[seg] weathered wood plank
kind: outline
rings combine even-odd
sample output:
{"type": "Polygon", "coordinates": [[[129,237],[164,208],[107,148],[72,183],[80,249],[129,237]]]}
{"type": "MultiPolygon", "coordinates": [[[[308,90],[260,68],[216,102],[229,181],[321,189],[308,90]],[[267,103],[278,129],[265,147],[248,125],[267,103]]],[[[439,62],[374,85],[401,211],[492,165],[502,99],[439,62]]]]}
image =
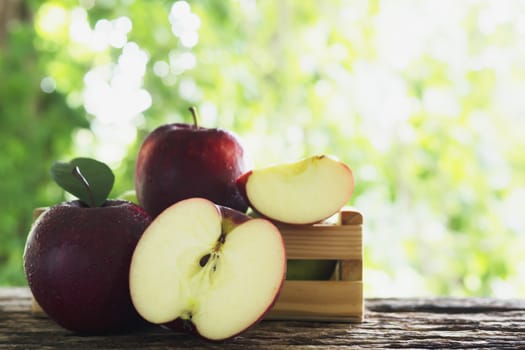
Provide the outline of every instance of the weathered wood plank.
{"type": "Polygon", "coordinates": [[[298,349],[335,348],[339,349],[362,348],[433,348],[512,349],[525,348],[525,300],[468,299],[452,298],[424,299],[367,299],[364,323],[356,324],[341,322],[265,321],[235,339],[221,343],[210,343],[194,337],[165,330],[158,327],[149,326],[135,332],[108,336],[79,336],[62,329],[47,318],[36,318],[30,314],[30,292],[24,288],[0,288],[0,349],[170,349],[174,348],[247,349],[298,349]]]}

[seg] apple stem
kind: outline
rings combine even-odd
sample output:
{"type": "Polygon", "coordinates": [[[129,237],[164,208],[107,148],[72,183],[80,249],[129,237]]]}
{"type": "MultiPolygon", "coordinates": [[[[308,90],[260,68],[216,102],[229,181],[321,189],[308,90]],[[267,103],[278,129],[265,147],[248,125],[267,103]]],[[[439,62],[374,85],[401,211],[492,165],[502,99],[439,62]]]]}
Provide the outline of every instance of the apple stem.
{"type": "Polygon", "coordinates": [[[89,195],[90,201],[90,206],[92,207],[96,207],[95,202],[92,191],[91,191],[89,183],[83,175],[80,170],[78,166],[75,166],[72,171],[73,175],[78,178],[86,189],[89,195]]]}
{"type": "Polygon", "coordinates": [[[189,110],[192,115],[193,119],[194,126],[197,127],[198,127],[198,118],[199,116],[197,108],[195,106],[191,106],[190,108],[189,106],[189,110]]]}

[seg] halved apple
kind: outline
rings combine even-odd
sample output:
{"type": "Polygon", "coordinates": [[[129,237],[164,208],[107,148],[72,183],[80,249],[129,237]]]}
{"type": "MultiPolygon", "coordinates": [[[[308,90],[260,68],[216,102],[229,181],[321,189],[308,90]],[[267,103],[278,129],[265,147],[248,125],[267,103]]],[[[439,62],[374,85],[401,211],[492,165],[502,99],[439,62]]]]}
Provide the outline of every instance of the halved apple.
{"type": "Polygon", "coordinates": [[[341,162],[330,157],[321,155],[308,158],[295,162],[276,165],[247,172],[237,179],[237,184],[253,210],[268,218],[279,222],[291,224],[311,224],[319,222],[338,212],[349,200],[354,188],[354,181],[352,172],[348,166],[341,162]]]}
{"type": "Polygon", "coordinates": [[[235,210],[219,206],[203,198],[191,198],[177,203],[163,211],[146,230],[138,243],[133,255],[130,268],[130,291],[133,304],[140,315],[149,322],[177,329],[182,325],[184,330],[191,330],[210,340],[223,340],[234,336],[246,330],[261,320],[277,299],[286,274],[286,257],[283,240],[279,231],[270,221],[263,219],[253,219],[235,210]]]}

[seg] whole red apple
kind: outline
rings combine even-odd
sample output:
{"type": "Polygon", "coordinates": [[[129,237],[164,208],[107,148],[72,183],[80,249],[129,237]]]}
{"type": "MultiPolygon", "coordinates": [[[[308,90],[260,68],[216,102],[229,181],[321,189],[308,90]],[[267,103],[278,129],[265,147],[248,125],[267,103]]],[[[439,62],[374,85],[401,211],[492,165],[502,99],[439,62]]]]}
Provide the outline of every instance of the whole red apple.
{"type": "Polygon", "coordinates": [[[194,197],[201,197],[212,201],[217,204],[235,209],[242,212],[247,211],[247,204],[236,185],[236,179],[246,171],[244,150],[238,138],[232,133],[226,130],[205,128],[197,125],[196,117],[194,113],[194,125],[178,123],[160,126],[149,134],[144,141],[138,153],[135,171],[135,189],[139,203],[153,218],[172,204],[182,200],[194,197]]]}
{"type": "Polygon", "coordinates": [[[75,160],[71,163],[58,164],[58,171],[54,174],[59,183],[65,184],[82,199],[63,203],[50,207],[35,222],[28,236],[24,253],[24,269],[28,284],[35,299],[49,317],[63,327],[76,332],[87,333],[105,333],[125,329],[142,321],[132,305],[129,289],[129,270],[132,254],[142,234],[151,222],[149,215],[140,207],[127,201],[104,199],[113,184],[113,176],[111,170],[95,161],[84,158],[75,160]],[[97,184],[101,184],[98,191],[94,188],[97,184]]]}

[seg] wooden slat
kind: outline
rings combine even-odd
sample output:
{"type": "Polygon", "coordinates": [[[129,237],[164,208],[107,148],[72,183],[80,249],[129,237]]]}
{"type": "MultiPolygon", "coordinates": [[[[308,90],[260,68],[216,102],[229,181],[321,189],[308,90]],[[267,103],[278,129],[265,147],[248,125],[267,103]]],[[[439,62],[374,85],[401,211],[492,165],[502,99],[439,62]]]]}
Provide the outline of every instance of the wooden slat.
{"type": "Polygon", "coordinates": [[[318,259],[341,260],[362,260],[363,253],[362,250],[362,228],[363,218],[361,213],[351,208],[345,208],[327,222],[308,226],[287,225],[283,224],[278,225],[284,239],[288,259],[318,259]]]}
{"type": "Polygon", "coordinates": [[[362,229],[360,225],[337,226],[338,225],[326,225],[324,226],[304,226],[292,227],[288,226],[280,228],[285,244],[288,259],[322,259],[345,260],[362,260],[362,229]]]}
{"type": "Polygon", "coordinates": [[[361,321],[363,313],[363,305],[362,282],[354,281],[286,281],[276,304],[266,319],[293,319],[327,321],[361,321]]]}

